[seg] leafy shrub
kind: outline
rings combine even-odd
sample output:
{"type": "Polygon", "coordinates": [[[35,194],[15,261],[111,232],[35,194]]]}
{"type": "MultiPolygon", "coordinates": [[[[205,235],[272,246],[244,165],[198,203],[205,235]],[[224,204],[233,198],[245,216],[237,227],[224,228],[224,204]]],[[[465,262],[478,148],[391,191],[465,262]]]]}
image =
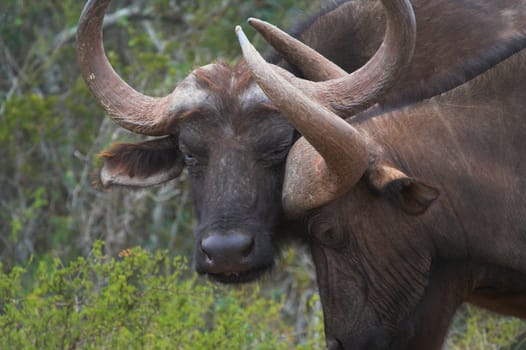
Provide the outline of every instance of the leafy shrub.
{"type": "Polygon", "coordinates": [[[308,344],[296,344],[295,333],[279,318],[283,300],[261,297],[257,285],[223,288],[203,281],[189,272],[185,260],[178,257],[171,259],[166,252],[149,253],[139,248],[125,250],[115,259],[102,254],[102,244],[97,242],[88,259],[80,258],[64,267],[59,260],[38,263],[36,275],[31,277],[29,285],[24,284],[29,268],[16,267],[9,273],[0,273],[0,349],[270,349],[315,349],[324,347],[320,320],[313,323],[308,331],[311,336],[317,334],[308,344]]]}
{"type": "Polygon", "coordinates": [[[471,305],[465,305],[457,315],[451,328],[448,340],[448,349],[453,350],[526,350],[526,343],[524,340],[524,332],[526,328],[526,322],[517,318],[498,315],[471,305]],[[522,336],[519,335],[523,332],[522,336]]]}

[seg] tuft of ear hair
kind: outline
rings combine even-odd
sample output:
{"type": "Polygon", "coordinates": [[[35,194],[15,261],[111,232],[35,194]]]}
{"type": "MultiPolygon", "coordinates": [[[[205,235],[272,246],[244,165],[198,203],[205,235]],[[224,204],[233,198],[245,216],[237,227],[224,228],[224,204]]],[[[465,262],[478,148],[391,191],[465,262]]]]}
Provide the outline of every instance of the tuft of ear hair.
{"type": "Polygon", "coordinates": [[[408,214],[413,215],[420,215],[426,212],[429,207],[440,195],[440,191],[434,187],[418,179],[410,177],[401,171],[391,166],[381,163],[374,166],[369,169],[366,175],[369,185],[408,214]]]}
{"type": "Polygon", "coordinates": [[[182,154],[178,148],[177,141],[173,136],[152,140],[137,144],[123,143],[115,143],[98,155],[103,159],[103,163],[100,173],[100,179],[103,187],[108,188],[112,186],[145,187],[151,186],[163,183],[175,178],[180,175],[184,167],[184,162],[182,154]]]}

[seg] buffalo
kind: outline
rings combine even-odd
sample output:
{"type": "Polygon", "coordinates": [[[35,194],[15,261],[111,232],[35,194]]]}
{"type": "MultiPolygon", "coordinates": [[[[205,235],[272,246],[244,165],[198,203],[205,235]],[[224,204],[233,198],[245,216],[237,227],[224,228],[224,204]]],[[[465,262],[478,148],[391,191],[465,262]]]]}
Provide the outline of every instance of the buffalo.
{"type": "Polygon", "coordinates": [[[464,301],[498,312],[526,318],[526,196],[526,80],[526,1],[395,0],[341,2],[307,21],[293,38],[270,24],[254,19],[249,21],[277,51],[269,54],[270,63],[265,62],[238,27],[236,31],[245,57],[233,66],[217,63],[197,68],[166,97],[156,98],[141,94],[122,81],[106,59],[102,43],[102,20],[109,0],[89,0],[81,16],[78,29],[78,54],[82,75],[95,98],[117,124],[136,133],[161,137],[138,144],[115,144],[101,154],[104,161],[100,174],[103,186],[143,187],[160,184],[175,178],[187,167],[198,222],[194,256],[196,271],[222,283],[251,282],[273,266],[276,249],[290,237],[310,244],[325,318],[325,330],[329,349],[440,349],[454,313],[464,301]]]}

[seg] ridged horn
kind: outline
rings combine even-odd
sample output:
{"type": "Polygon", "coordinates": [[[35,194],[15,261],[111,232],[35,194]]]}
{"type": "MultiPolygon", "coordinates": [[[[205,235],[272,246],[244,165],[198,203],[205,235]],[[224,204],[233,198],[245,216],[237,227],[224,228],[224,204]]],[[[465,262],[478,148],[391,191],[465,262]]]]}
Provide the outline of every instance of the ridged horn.
{"type": "MultiPolygon", "coordinates": [[[[258,84],[273,103],[291,122],[315,149],[314,157],[300,162],[301,169],[293,169],[294,173],[287,173],[283,191],[283,202],[286,212],[295,213],[299,208],[303,209],[316,207],[320,201],[325,202],[342,194],[340,189],[350,189],[361,177],[368,166],[368,152],[365,140],[358,131],[328,109],[307,96],[303,92],[293,85],[272,66],[268,65],[246,38],[239,26],[237,31],[245,58],[258,84]],[[316,191],[322,189],[321,193],[314,195],[310,192],[313,187],[316,191]],[[298,184],[301,193],[297,192],[298,184]]],[[[309,145],[300,140],[300,144],[309,145]]]]}
{"type": "Polygon", "coordinates": [[[90,91],[97,101],[117,124],[133,132],[153,136],[164,135],[170,114],[172,99],[171,95],[160,98],[147,96],[135,90],[122,80],[112,67],[106,56],[103,44],[103,36],[102,31],[104,15],[110,0],[90,0],[86,4],[79,20],[77,32],[77,55],[81,73],[90,91]]]}
{"type": "MultiPolygon", "coordinates": [[[[392,86],[400,71],[412,58],[416,37],[416,23],[411,5],[408,0],[381,1],[386,11],[387,22],[386,33],[382,44],[373,57],[361,68],[349,74],[328,80],[313,76],[323,81],[316,82],[297,78],[288,80],[306,94],[323,104],[341,117],[345,118],[350,117],[369,107],[378,100],[378,96],[385,94],[392,86]]],[[[288,34],[278,30],[270,30],[269,26],[264,26],[259,23],[258,27],[264,31],[265,37],[271,45],[277,44],[282,45],[286,43],[293,45],[290,49],[291,53],[296,51],[307,56],[303,58],[292,58],[297,62],[303,62],[299,68],[303,71],[313,71],[322,67],[309,58],[312,54],[308,52],[307,46],[292,38],[287,38],[288,34]]],[[[321,66],[328,66],[326,58],[321,66]]],[[[283,54],[284,47],[277,46],[283,54]]],[[[319,57],[315,60],[321,61],[319,57]]]]}
{"type": "Polygon", "coordinates": [[[308,79],[314,81],[323,81],[346,76],[347,72],[334,63],[323,56],[313,49],[288,34],[277,27],[267,22],[253,18],[249,18],[248,23],[260,33],[270,45],[276,49],[283,57],[286,61],[299,68],[308,79]]]}
{"type": "Polygon", "coordinates": [[[250,43],[240,28],[236,29],[243,53],[257,83],[277,107],[292,123],[308,142],[300,141],[293,148],[289,154],[283,192],[283,205],[290,215],[318,207],[342,195],[355,185],[368,167],[368,149],[366,140],[354,127],[341,119],[338,115],[352,115],[366,108],[382,97],[394,83],[401,68],[410,61],[414,49],[416,29],[413,11],[408,0],[382,0],[388,19],[385,38],[380,48],[367,64],[358,70],[344,77],[316,83],[298,79],[290,79],[264,60],[250,43]],[[333,110],[340,111],[337,116],[333,110]]]}

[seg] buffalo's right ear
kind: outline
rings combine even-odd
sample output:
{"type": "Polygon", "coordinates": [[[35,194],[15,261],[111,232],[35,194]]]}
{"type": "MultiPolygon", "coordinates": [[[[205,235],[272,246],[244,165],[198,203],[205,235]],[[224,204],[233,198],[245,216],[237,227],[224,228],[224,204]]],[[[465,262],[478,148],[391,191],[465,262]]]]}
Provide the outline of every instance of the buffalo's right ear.
{"type": "Polygon", "coordinates": [[[103,160],[103,164],[100,172],[100,179],[103,187],[108,188],[112,186],[147,187],[163,183],[175,178],[181,173],[184,167],[184,160],[182,154],[178,148],[177,139],[172,136],[153,140],[137,144],[119,143],[114,144],[100,154],[100,156],[103,160]]]}
{"type": "Polygon", "coordinates": [[[424,213],[435,200],[439,197],[440,193],[438,189],[418,179],[410,177],[399,170],[386,164],[381,163],[369,168],[366,176],[370,186],[387,198],[396,203],[405,213],[413,215],[419,215],[424,213]]]}

